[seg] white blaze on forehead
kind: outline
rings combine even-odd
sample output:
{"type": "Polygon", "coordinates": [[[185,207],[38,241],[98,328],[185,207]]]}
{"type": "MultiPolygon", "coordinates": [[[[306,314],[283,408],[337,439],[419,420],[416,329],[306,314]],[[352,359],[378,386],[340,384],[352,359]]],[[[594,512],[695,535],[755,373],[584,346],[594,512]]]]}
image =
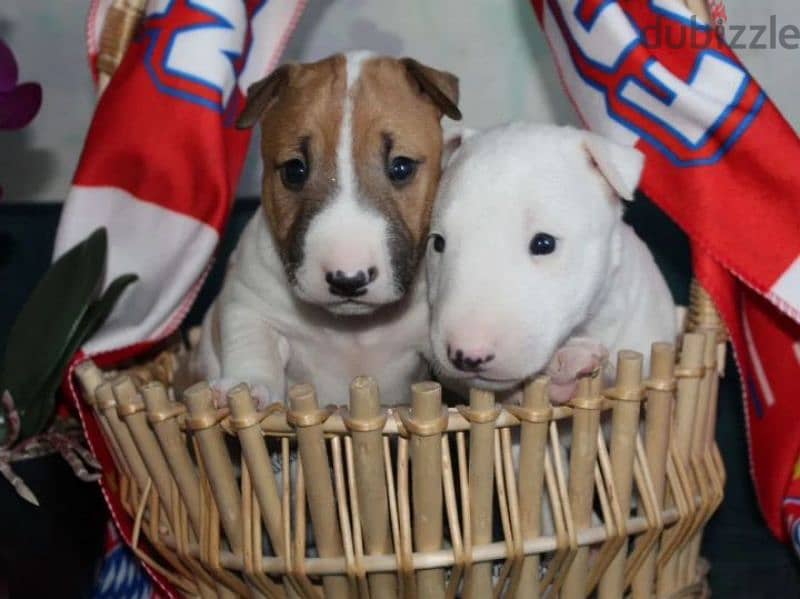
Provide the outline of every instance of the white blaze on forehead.
{"type": "Polygon", "coordinates": [[[374,55],[367,51],[356,51],[345,54],[346,62],[345,66],[347,82],[343,107],[343,115],[337,149],[337,180],[340,190],[339,199],[349,198],[354,200],[357,193],[357,183],[353,157],[353,140],[352,121],[354,88],[360,77],[363,63],[374,55]]]}
{"type": "Polygon", "coordinates": [[[398,292],[394,287],[390,254],[388,243],[388,225],[384,216],[365,201],[361,201],[353,151],[353,118],[354,98],[362,72],[363,63],[373,57],[372,53],[364,51],[346,53],[345,64],[347,85],[343,102],[342,118],[336,152],[336,190],[322,211],[312,220],[305,238],[305,263],[297,272],[297,277],[308,294],[320,299],[330,300],[328,286],[321,273],[340,270],[350,275],[374,267],[378,273],[378,278],[370,287],[363,300],[377,302],[397,299],[398,292]]]}

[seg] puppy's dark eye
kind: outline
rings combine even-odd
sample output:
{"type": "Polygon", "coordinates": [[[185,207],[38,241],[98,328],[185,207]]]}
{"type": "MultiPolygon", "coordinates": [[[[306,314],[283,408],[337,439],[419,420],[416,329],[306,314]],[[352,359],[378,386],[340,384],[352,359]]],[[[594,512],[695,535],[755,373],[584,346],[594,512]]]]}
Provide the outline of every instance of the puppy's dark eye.
{"type": "Polygon", "coordinates": [[[549,234],[545,233],[537,233],[530,242],[530,252],[534,255],[545,255],[553,253],[556,248],[556,238],[549,234]]]}
{"type": "Polygon", "coordinates": [[[401,156],[395,158],[389,163],[387,174],[388,178],[395,184],[401,184],[410,181],[416,171],[418,162],[410,158],[401,156]]]}
{"type": "Polygon", "coordinates": [[[442,235],[438,234],[432,234],[431,236],[433,249],[438,253],[443,253],[445,249],[446,245],[445,239],[442,235]]]}
{"type": "Polygon", "coordinates": [[[279,167],[282,182],[286,188],[295,191],[300,191],[308,179],[309,175],[309,170],[307,165],[300,159],[295,158],[287,161],[279,167]]]}

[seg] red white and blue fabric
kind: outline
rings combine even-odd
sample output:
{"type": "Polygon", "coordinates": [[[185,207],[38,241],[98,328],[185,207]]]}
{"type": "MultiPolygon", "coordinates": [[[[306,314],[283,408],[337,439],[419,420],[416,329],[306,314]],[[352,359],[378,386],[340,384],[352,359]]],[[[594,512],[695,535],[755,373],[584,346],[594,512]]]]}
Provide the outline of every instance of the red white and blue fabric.
{"type": "MultiPolygon", "coordinates": [[[[587,127],[621,142],[636,146],[648,156],[641,189],[689,234],[693,250],[695,275],[713,298],[729,330],[744,389],[752,471],[760,504],[772,533],[786,541],[791,531],[800,547],[800,472],[797,467],[800,449],[800,233],[800,139],[720,37],[718,28],[699,22],[678,0],[643,0],[637,3],[610,0],[531,0],[553,53],[563,83],[587,127]]],[[[724,18],[718,6],[714,17],[724,18]]]]}
{"type": "MultiPolygon", "coordinates": [[[[148,3],[147,17],[97,107],[65,207],[56,242],[56,254],[63,252],[97,226],[106,225],[111,243],[108,266],[108,280],[123,272],[136,272],[141,280],[126,294],[103,329],[83,349],[89,355],[160,340],[176,328],[191,305],[226,222],[250,138],[250,132],[235,129],[234,122],[241,109],[247,87],[276,67],[285,43],[306,2],[301,0],[153,0],[148,3]]],[[[101,22],[109,2],[94,2],[90,12],[89,33],[90,64],[95,64],[101,22]]]]}
{"type": "Polygon", "coordinates": [[[122,598],[137,599],[147,599],[153,596],[153,589],[151,581],[139,565],[139,561],[124,543],[115,527],[109,522],[106,531],[104,559],[93,591],[90,595],[92,599],[118,599],[122,598]]]}
{"type": "MultiPolygon", "coordinates": [[[[139,281],[127,291],[106,323],[75,358],[63,386],[80,413],[89,444],[104,467],[103,491],[115,524],[126,543],[131,542],[132,524],[112,489],[113,466],[93,416],[79,400],[72,374],[74,367],[88,356],[102,366],[110,366],[150,349],[177,329],[202,285],[228,217],[251,137],[250,132],[235,129],[234,122],[242,107],[247,87],[277,66],[286,44],[308,0],[149,0],[146,16],[123,60],[98,103],[59,226],[55,252],[58,256],[100,226],[106,226],[110,241],[106,280],[131,272],[139,274],[139,281]]],[[[89,63],[96,80],[100,34],[111,0],[91,0],[87,29],[89,63]]],[[[176,596],[171,586],[154,571],[149,572],[155,582],[154,596],[176,596]]]]}

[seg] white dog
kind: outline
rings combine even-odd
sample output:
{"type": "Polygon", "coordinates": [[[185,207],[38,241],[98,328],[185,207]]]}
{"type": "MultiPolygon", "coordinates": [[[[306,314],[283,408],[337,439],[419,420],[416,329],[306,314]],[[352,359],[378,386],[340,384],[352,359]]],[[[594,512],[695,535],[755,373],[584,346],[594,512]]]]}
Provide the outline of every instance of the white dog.
{"type": "Polygon", "coordinates": [[[316,63],[285,65],[250,89],[240,124],[246,126],[262,121],[263,207],[247,226],[231,261],[223,290],[205,320],[193,370],[195,375],[211,379],[220,392],[241,381],[250,383],[261,403],[283,399],[288,385],[299,382],[314,383],[320,404],[347,403],[349,381],[361,374],[376,377],[385,403],[398,403],[407,399],[409,385],[426,372],[421,355],[428,338],[428,316],[424,282],[418,275],[427,239],[431,212],[441,172],[442,141],[441,116],[459,119],[457,78],[409,59],[384,58],[361,52],[334,56],[316,63]]]}
{"type": "Polygon", "coordinates": [[[618,145],[593,134],[573,128],[514,123],[464,137],[463,143],[454,151],[441,182],[432,224],[427,259],[433,360],[443,379],[497,391],[512,390],[521,382],[543,371],[551,374],[551,399],[558,404],[571,399],[577,377],[599,367],[608,353],[623,349],[638,350],[648,357],[652,341],[674,341],[676,333],[675,310],[670,293],[647,247],[622,220],[623,200],[632,201],[643,167],[643,155],[635,148],[618,145]]]}

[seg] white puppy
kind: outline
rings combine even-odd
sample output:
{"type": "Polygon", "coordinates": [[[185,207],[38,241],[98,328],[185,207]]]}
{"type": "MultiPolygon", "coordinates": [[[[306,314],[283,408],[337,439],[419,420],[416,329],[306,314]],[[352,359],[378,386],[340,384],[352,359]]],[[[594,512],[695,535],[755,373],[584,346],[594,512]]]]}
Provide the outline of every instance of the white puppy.
{"type": "Polygon", "coordinates": [[[423,277],[418,276],[428,234],[432,206],[441,173],[442,135],[440,120],[445,115],[458,119],[458,81],[454,76],[406,59],[385,58],[361,52],[333,56],[314,64],[287,64],[251,88],[239,125],[262,123],[263,205],[246,228],[230,264],[223,290],[206,318],[194,364],[194,376],[211,379],[220,392],[241,381],[250,383],[261,403],[283,399],[288,385],[300,382],[314,383],[320,404],[346,403],[351,379],[364,373],[376,377],[385,403],[397,403],[406,400],[410,383],[425,373],[421,352],[427,344],[428,312],[423,277]]]}
{"type": "Polygon", "coordinates": [[[633,348],[648,357],[652,341],[675,341],[675,310],[670,293],[647,247],[622,220],[623,200],[632,200],[643,169],[643,155],[635,148],[618,145],[591,133],[572,128],[515,123],[465,137],[450,160],[442,180],[433,219],[427,257],[433,361],[442,377],[461,384],[499,391],[512,390],[521,382],[545,370],[552,375],[551,397],[555,404],[570,400],[577,377],[599,366],[609,352],[633,348]]]}

